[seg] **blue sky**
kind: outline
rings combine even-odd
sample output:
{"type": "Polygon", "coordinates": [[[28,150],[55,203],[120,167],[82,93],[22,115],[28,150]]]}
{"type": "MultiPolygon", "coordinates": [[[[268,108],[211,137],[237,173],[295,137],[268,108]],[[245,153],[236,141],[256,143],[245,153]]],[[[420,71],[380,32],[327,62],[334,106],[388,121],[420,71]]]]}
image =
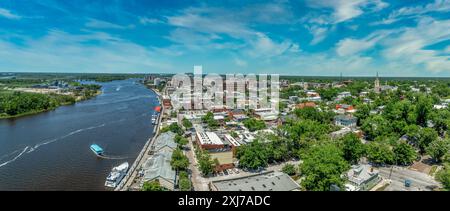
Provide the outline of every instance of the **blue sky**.
{"type": "Polygon", "coordinates": [[[174,1],[120,0],[0,0],[0,72],[107,72],[112,73],[127,72],[140,73],[163,72],[193,72],[193,65],[203,65],[204,72],[215,73],[274,73],[296,75],[352,75],[356,76],[375,75],[377,71],[383,76],[450,76],[450,0],[393,1],[383,0],[365,0],[237,1],[196,1],[186,0],[174,1]]]}

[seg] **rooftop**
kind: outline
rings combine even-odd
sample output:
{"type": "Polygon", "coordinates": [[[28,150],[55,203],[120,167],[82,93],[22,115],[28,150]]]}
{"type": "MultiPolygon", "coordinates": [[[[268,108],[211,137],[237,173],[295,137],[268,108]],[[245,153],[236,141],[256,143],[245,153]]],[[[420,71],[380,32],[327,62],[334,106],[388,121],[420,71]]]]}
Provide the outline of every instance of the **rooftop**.
{"type": "Polygon", "coordinates": [[[235,146],[239,146],[241,145],[235,138],[234,139],[231,135],[227,134],[226,133],[225,138],[228,142],[230,142],[231,145],[235,146]]]}
{"type": "Polygon", "coordinates": [[[217,181],[213,181],[212,184],[218,191],[289,191],[300,190],[300,186],[287,175],[281,172],[268,172],[262,174],[244,177],[226,180],[217,181]]]}
{"type": "Polygon", "coordinates": [[[347,177],[349,181],[354,183],[358,185],[360,185],[373,177],[378,175],[378,171],[373,169],[373,167],[369,165],[356,165],[352,166],[352,169],[347,172],[347,177]]]}
{"type": "Polygon", "coordinates": [[[201,146],[202,145],[223,145],[223,143],[221,139],[220,139],[216,133],[212,132],[197,132],[197,137],[199,138],[201,146]]]}
{"type": "Polygon", "coordinates": [[[177,143],[175,143],[174,139],[176,135],[176,134],[172,132],[161,133],[154,141],[153,146],[154,151],[157,151],[164,147],[168,147],[174,149],[177,147],[177,143]]]}
{"type": "Polygon", "coordinates": [[[296,108],[302,109],[306,107],[314,107],[317,105],[313,102],[304,102],[306,103],[301,103],[297,105],[296,104],[296,108]]]}
{"type": "Polygon", "coordinates": [[[93,144],[92,146],[91,144],[91,149],[92,149],[97,152],[99,153],[103,152],[103,149],[99,146],[95,144],[93,144]]]}
{"type": "Polygon", "coordinates": [[[144,163],[143,167],[144,173],[144,177],[143,181],[148,181],[159,178],[163,178],[166,180],[175,182],[176,173],[172,168],[170,163],[171,161],[173,151],[159,151],[151,157],[144,163]]]}
{"type": "Polygon", "coordinates": [[[344,121],[356,121],[357,119],[358,118],[348,115],[339,115],[335,117],[335,120],[344,121]]]}

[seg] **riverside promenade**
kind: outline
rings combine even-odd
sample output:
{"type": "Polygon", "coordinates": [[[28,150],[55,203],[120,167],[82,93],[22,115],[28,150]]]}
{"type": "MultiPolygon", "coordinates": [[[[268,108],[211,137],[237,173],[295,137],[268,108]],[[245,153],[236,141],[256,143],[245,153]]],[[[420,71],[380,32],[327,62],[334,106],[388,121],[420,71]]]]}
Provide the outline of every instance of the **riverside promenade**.
{"type": "MultiPolygon", "coordinates": [[[[160,123],[161,123],[164,112],[164,106],[160,105],[161,107],[161,111],[159,116],[158,117],[157,122],[154,127],[154,132],[152,138],[149,139],[146,143],[138,156],[133,164],[130,168],[126,175],[123,179],[115,189],[114,191],[127,191],[135,184],[137,177],[138,179],[138,174],[141,167],[145,162],[151,155],[149,155],[149,152],[152,148],[154,141],[158,136],[160,128],[160,123]]],[[[159,99],[159,102],[162,102],[162,95],[156,90],[151,89],[157,94],[157,95],[159,99]]]]}

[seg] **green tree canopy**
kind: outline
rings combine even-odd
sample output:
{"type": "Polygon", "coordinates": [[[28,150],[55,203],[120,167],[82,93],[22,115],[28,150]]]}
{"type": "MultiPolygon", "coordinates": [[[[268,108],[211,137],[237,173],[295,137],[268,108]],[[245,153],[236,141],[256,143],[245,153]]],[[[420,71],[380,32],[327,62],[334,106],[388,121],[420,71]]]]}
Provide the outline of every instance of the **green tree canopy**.
{"type": "Polygon", "coordinates": [[[239,160],[239,166],[243,168],[255,170],[267,166],[269,157],[266,145],[262,143],[257,139],[254,140],[254,141],[249,144],[239,147],[237,153],[237,157],[239,160]]]}
{"type": "Polygon", "coordinates": [[[352,133],[345,135],[342,139],[342,148],[344,155],[344,157],[348,162],[353,163],[357,163],[361,157],[365,155],[366,151],[365,145],[361,142],[361,140],[353,133],[352,133]]]}
{"type": "Polygon", "coordinates": [[[214,162],[211,158],[210,154],[208,152],[204,151],[200,151],[197,155],[198,162],[199,164],[199,168],[203,175],[208,175],[214,172],[214,162]]]}
{"type": "Polygon", "coordinates": [[[322,99],[329,101],[335,100],[333,99],[336,98],[339,92],[339,90],[334,88],[330,88],[328,89],[318,89],[317,91],[320,95],[322,99]]]}
{"type": "Polygon", "coordinates": [[[282,161],[286,160],[291,157],[292,154],[289,148],[289,142],[283,138],[276,136],[276,138],[269,143],[267,143],[267,149],[268,157],[269,161],[282,161]]]}
{"type": "Polygon", "coordinates": [[[306,190],[317,191],[329,191],[331,186],[335,185],[343,188],[344,180],[341,176],[344,172],[348,170],[350,166],[344,158],[343,153],[338,147],[333,144],[326,144],[324,145],[319,145],[312,147],[310,151],[304,157],[303,162],[300,167],[300,171],[305,178],[301,184],[306,190]]]}
{"type": "Polygon", "coordinates": [[[377,164],[393,164],[395,160],[395,156],[393,151],[392,151],[391,147],[388,143],[384,142],[377,141],[373,141],[367,144],[367,157],[370,162],[377,164]]]}
{"type": "Polygon", "coordinates": [[[166,191],[167,189],[161,186],[159,182],[156,180],[152,180],[154,181],[150,181],[144,182],[142,189],[142,191],[166,191]]]}
{"type": "Polygon", "coordinates": [[[234,131],[231,131],[230,134],[233,138],[235,138],[239,137],[238,133],[234,131]]]}
{"type": "Polygon", "coordinates": [[[425,151],[429,144],[436,140],[438,138],[438,134],[437,133],[434,129],[430,128],[423,128],[420,132],[420,136],[419,141],[417,144],[421,152],[425,152],[425,151]]]}
{"type": "Polygon", "coordinates": [[[188,173],[185,171],[181,171],[179,174],[179,189],[182,191],[190,191],[192,188],[192,183],[189,178],[188,173]]]}
{"type": "Polygon", "coordinates": [[[405,126],[406,135],[408,136],[408,140],[412,142],[419,149],[421,153],[425,152],[426,147],[433,141],[437,139],[438,138],[438,134],[434,129],[430,128],[421,128],[420,126],[414,125],[410,125],[406,127],[405,126]]]}
{"type": "Polygon", "coordinates": [[[172,156],[171,165],[174,170],[185,170],[188,168],[189,164],[189,159],[184,155],[182,150],[178,149],[177,149],[173,151],[172,156]]]}
{"type": "Polygon", "coordinates": [[[357,121],[358,126],[361,126],[365,119],[367,119],[370,115],[370,110],[371,110],[369,106],[365,104],[362,104],[357,107],[357,111],[355,113],[355,117],[359,118],[358,119],[358,123],[357,121]]]}
{"type": "Polygon", "coordinates": [[[219,122],[218,121],[214,119],[214,115],[213,112],[209,112],[204,116],[202,118],[202,122],[208,125],[208,127],[213,129],[218,127],[219,126],[219,122]]]}
{"type": "Polygon", "coordinates": [[[445,164],[445,165],[444,169],[438,172],[436,176],[436,179],[440,182],[441,182],[445,190],[450,191],[450,164],[445,164]]]}
{"type": "Polygon", "coordinates": [[[427,126],[427,122],[431,109],[432,111],[432,107],[433,107],[431,98],[425,95],[421,94],[417,96],[417,102],[415,102],[416,108],[415,107],[416,118],[417,116],[416,123],[419,125],[423,127],[425,127],[427,126]]]}
{"type": "Polygon", "coordinates": [[[441,97],[449,97],[450,95],[450,88],[448,83],[440,83],[432,88],[432,92],[437,94],[441,97]]]}
{"type": "Polygon", "coordinates": [[[364,121],[361,127],[361,128],[370,140],[373,140],[378,137],[382,136],[386,136],[393,132],[389,121],[388,121],[380,115],[374,115],[376,116],[371,116],[364,121]]]}
{"type": "Polygon", "coordinates": [[[249,118],[251,119],[247,119],[243,122],[245,127],[252,132],[259,130],[265,129],[266,127],[266,125],[264,121],[262,120],[258,120],[254,118],[249,118]]]}
{"type": "Polygon", "coordinates": [[[412,163],[417,157],[417,154],[414,148],[406,142],[403,141],[401,142],[395,146],[394,145],[393,151],[395,155],[395,159],[397,164],[408,165],[412,163]]]}
{"type": "Polygon", "coordinates": [[[182,128],[176,123],[173,123],[167,127],[164,128],[160,131],[163,133],[168,132],[170,131],[179,135],[182,135],[184,132],[182,128]]]}
{"type": "Polygon", "coordinates": [[[319,140],[329,136],[328,135],[331,131],[332,133],[332,127],[328,124],[321,124],[320,122],[309,120],[305,120],[303,121],[291,121],[286,123],[283,129],[288,139],[295,141],[300,141],[301,139],[308,140],[319,140]]]}
{"type": "Polygon", "coordinates": [[[297,171],[295,165],[291,164],[285,164],[282,169],[282,172],[286,174],[291,176],[295,175],[297,171]]]}
{"type": "Polygon", "coordinates": [[[189,143],[188,139],[182,136],[177,134],[175,137],[175,139],[174,139],[176,143],[177,143],[180,148],[181,148],[187,144],[189,143]]]}
{"type": "Polygon", "coordinates": [[[430,115],[431,120],[434,122],[434,128],[438,133],[441,137],[443,137],[450,127],[450,111],[446,109],[443,109],[439,110],[434,110],[430,115]]]}
{"type": "Polygon", "coordinates": [[[383,116],[387,119],[393,121],[403,121],[411,123],[416,123],[414,122],[408,122],[410,121],[409,114],[414,112],[413,110],[414,108],[411,103],[411,102],[407,100],[402,100],[404,101],[390,101],[386,106],[383,112],[383,116]]]}
{"type": "Polygon", "coordinates": [[[193,124],[188,119],[184,118],[183,118],[182,122],[183,126],[187,129],[189,129],[193,127],[193,124]]]}
{"type": "Polygon", "coordinates": [[[434,159],[438,162],[442,161],[443,156],[449,153],[450,147],[450,143],[449,139],[434,139],[436,140],[432,141],[426,149],[427,154],[428,154],[434,159]]]}
{"type": "Polygon", "coordinates": [[[327,112],[321,111],[318,109],[314,107],[305,107],[301,109],[295,109],[294,112],[298,118],[305,120],[311,120],[326,124],[331,122],[335,114],[332,112],[327,112]]]}

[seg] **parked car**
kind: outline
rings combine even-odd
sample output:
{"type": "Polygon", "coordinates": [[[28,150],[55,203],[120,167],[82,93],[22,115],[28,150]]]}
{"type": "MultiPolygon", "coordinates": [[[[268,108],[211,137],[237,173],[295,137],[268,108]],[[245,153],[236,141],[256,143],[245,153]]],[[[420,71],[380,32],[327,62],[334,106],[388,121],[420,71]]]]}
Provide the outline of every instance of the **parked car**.
{"type": "Polygon", "coordinates": [[[412,181],[407,179],[405,181],[405,187],[411,187],[412,181]]]}

